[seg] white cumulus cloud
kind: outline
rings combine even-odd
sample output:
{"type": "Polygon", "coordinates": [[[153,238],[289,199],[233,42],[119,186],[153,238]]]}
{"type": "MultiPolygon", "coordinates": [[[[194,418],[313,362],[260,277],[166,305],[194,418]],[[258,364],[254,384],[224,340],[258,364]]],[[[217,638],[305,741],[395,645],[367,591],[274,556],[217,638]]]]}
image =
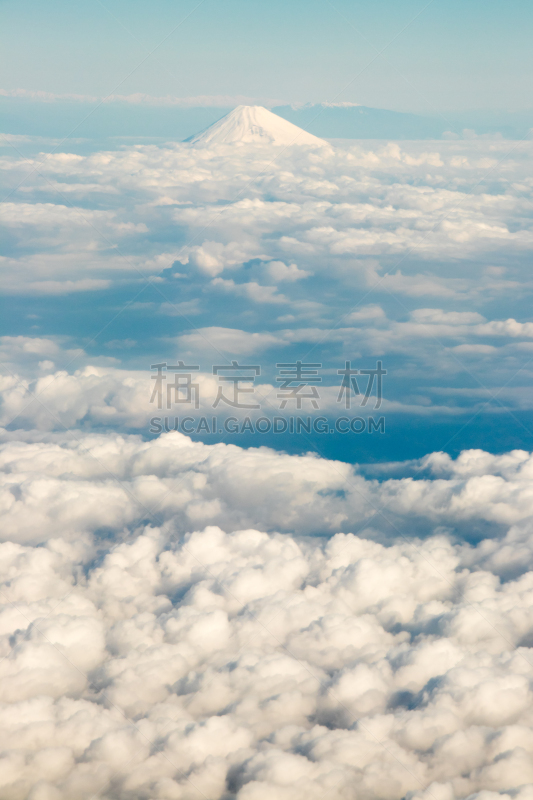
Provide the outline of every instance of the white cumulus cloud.
{"type": "Polygon", "coordinates": [[[0,613],[0,784],[3,798],[86,798],[214,798],[346,798],[421,799],[529,797],[533,749],[530,645],[533,641],[531,499],[532,456],[518,451],[501,456],[471,450],[455,460],[434,453],[418,465],[426,478],[367,480],[347,465],[259,450],[195,444],[175,433],[150,443],[109,434],[5,441],[1,453],[5,526],[0,552],[4,606],[0,613]],[[499,518],[500,531],[471,545],[451,533],[453,524],[465,516],[472,522],[499,518]],[[375,504],[394,509],[399,527],[388,529],[369,515],[375,504]],[[416,516],[425,518],[419,536],[412,536],[416,516]]]}

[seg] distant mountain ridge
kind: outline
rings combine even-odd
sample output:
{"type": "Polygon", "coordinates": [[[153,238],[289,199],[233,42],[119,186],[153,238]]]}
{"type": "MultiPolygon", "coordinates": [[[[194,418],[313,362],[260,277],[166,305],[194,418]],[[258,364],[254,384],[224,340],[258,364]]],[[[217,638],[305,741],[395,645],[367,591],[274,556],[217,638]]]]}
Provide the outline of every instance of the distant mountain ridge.
{"type": "MultiPolygon", "coordinates": [[[[136,105],[125,103],[102,104],[68,101],[64,100],[46,103],[35,100],[0,96],[0,131],[5,134],[64,138],[69,137],[85,139],[88,147],[98,140],[106,147],[120,146],[119,139],[138,140],[149,138],[170,141],[181,141],[196,134],[233,110],[229,107],[198,106],[194,107],[136,105]]],[[[517,139],[527,138],[533,126],[533,111],[509,112],[447,112],[441,116],[426,116],[355,105],[336,105],[326,103],[300,106],[283,105],[271,108],[272,112],[317,137],[327,139],[380,139],[385,140],[420,139],[442,139],[445,132],[450,131],[461,136],[466,128],[478,135],[501,135],[506,138],[517,139]]]]}
{"type": "Polygon", "coordinates": [[[279,106],[272,109],[274,113],[320,137],[325,138],[426,139],[440,138],[448,126],[441,119],[356,105],[332,105],[324,103],[301,106],[279,106]]]}

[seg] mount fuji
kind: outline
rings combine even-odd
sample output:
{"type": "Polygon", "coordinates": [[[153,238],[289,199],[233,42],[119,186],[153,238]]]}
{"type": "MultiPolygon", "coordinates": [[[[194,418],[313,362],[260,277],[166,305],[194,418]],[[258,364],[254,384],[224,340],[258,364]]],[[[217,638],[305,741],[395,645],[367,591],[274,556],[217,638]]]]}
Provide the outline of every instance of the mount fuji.
{"type": "Polygon", "coordinates": [[[185,140],[194,146],[208,146],[220,144],[262,144],[282,146],[296,145],[329,146],[326,141],[315,136],[261,106],[250,106],[240,105],[218,121],[201,132],[185,140]]]}

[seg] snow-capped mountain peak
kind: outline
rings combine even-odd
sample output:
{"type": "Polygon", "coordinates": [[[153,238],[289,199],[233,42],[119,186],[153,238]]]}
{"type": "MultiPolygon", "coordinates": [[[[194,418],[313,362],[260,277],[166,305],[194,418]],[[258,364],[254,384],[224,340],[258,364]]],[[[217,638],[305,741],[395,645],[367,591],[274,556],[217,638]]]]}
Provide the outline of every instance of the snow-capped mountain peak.
{"type": "Polygon", "coordinates": [[[250,106],[240,105],[205,130],[185,140],[196,146],[202,146],[222,144],[246,144],[250,143],[287,146],[294,145],[323,146],[329,143],[315,136],[261,106],[250,106]]]}

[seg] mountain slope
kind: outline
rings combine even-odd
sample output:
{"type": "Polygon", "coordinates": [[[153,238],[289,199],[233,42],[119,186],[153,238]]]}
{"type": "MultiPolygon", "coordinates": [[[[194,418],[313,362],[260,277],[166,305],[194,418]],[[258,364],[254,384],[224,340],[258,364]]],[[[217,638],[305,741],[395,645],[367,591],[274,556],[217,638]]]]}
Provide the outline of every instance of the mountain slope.
{"type": "Polygon", "coordinates": [[[221,144],[243,144],[254,143],[283,146],[298,145],[324,146],[328,143],[261,106],[246,106],[242,105],[237,107],[224,117],[200,133],[185,140],[195,146],[203,146],[221,144]]]}

